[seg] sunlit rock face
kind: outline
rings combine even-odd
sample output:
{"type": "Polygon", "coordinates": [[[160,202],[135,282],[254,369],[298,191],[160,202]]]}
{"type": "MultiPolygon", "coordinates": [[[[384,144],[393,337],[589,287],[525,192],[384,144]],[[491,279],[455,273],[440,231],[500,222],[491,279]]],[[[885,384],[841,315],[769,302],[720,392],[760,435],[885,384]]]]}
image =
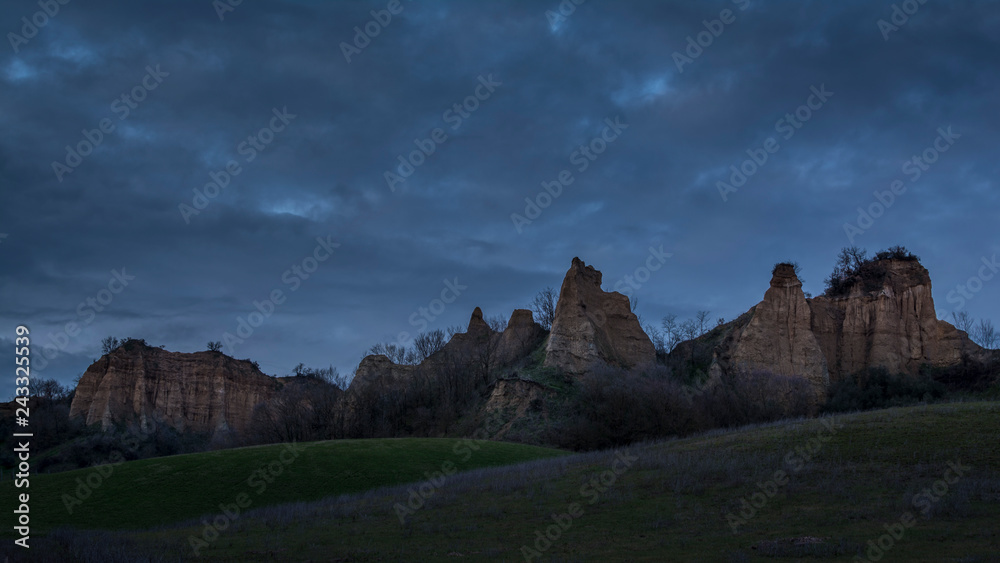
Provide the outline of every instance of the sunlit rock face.
{"type": "Polygon", "coordinates": [[[545,366],[558,368],[571,375],[582,374],[595,365],[606,364],[628,368],[654,364],[656,355],[652,342],[642,329],[637,316],[631,311],[628,298],[620,293],[602,291],[602,273],[575,257],[561,287],[546,351],[545,366]]]}
{"type": "Polygon", "coordinates": [[[83,417],[87,424],[99,424],[106,429],[117,423],[157,421],[184,432],[212,433],[233,431],[242,432],[249,427],[254,407],[272,399],[284,385],[297,385],[305,383],[271,377],[264,374],[249,361],[234,359],[217,352],[177,353],[136,343],[130,343],[102,357],[88,368],[79,381],[71,406],[70,417],[83,417]]]}
{"type": "Polygon", "coordinates": [[[813,315],[813,331],[826,357],[831,379],[835,381],[869,367],[881,366],[894,373],[916,374],[922,365],[947,366],[959,363],[963,354],[978,355],[983,351],[962,332],[946,321],[938,320],[932,295],[931,279],[927,270],[916,260],[882,260],[877,263],[886,272],[880,284],[855,284],[848,295],[839,297],[820,296],[809,300],[813,315]]]}

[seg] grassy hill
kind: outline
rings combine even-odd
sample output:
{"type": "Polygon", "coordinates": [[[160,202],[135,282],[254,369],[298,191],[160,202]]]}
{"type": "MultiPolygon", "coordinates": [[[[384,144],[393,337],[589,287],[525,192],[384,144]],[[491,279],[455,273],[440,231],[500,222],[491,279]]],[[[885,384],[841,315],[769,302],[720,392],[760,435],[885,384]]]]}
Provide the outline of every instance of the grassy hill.
{"type": "MultiPolygon", "coordinates": [[[[194,520],[154,529],[99,534],[62,532],[49,536],[55,559],[74,553],[100,553],[100,545],[113,545],[167,561],[194,560],[194,545],[204,561],[256,560],[261,561],[719,561],[736,563],[774,561],[863,561],[871,545],[882,544],[881,561],[988,562],[1000,560],[1000,403],[956,403],[891,409],[826,418],[785,422],[629,447],[617,451],[565,456],[453,475],[435,485],[423,482],[427,496],[419,496],[420,484],[398,486],[316,501],[267,507],[242,514],[221,529],[207,529],[204,521],[194,520]]],[[[245,465],[226,479],[216,476],[208,483],[177,483],[172,504],[214,504],[198,497],[221,485],[232,493],[251,465],[245,465]]],[[[320,469],[303,462],[298,488],[287,493],[305,499],[319,496],[306,476],[320,469]]],[[[427,468],[455,458],[450,441],[421,461],[427,468]]],[[[150,472],[147,487],[162,488],[163,481],[150,472]]],[[[120,522],[129,500],[113,499],[123,506],[112,520],[120,522]]],[[[379,458],[398,467],[407,463],[390,455],[379,458]]],[[[219,452],[214,462],[235,466],[224,459],[234,452],[219,452]]],[[[492,455],[485,447],[469,459],[492,455]]],[[[130,500],[141,494],[130,489],[130,500]]]]}
{"type": "MultiPolygon", "coordinates": [[[[173,522],[219,511],[218,505],[232,502],[241,493],[250,496],[254,508],[289,502],[306,501],[424,479],[426,472],[440,472],[444,463],[450,461],[459,470],[508,464],[564,454],[557,450],[507,443],[433,439],[385,439],[315,442],[292,446],[270,445],[173,456],[123,463],[113,466],[34,476],[31,481],[31,512],[36,515],[31,527],[35,534],[63,526],[85,529],[141,528],[173,522]]],[[[13,498],[15,491],[12,480],[0,483],[5,498],[13,498]]]]}

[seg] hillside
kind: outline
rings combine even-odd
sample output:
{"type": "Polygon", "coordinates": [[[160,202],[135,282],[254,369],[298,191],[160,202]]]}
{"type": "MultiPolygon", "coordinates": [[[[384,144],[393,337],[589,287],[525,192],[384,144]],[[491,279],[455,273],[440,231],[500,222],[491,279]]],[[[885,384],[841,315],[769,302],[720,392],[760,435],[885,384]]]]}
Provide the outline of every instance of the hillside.
{"type": "MultiPolygon", "coordinates": [[[[34,533],[45,532],[61,526],[89,529],[139,528],[174,522],[214,512],[219,504],[231,502],[239,494],[246,493],[252,498],[253,507],[312,500],[412,481],[424,477],[425,472],[439,471],[444,461],[451,460],[458,470],[509,464],[564,454],[557,450],[507,443],[432,439],[388,439],[384,440],[351,440],[260,446],[156,458],[124,463],[99,471],[95,468],[35,476],[31,483],[31,508],[38,516],[33,525],[34,533]],[[80,489],[81,481],[98,486],[80,489]]],[[[13,498],[13,482],[5,481],[0,486],[4,495],[13,498]]]]}
{"type": "MultiPolygon", "coordinates": [[[[407,486],[248,513],[201,552],[201,560],[482,561],[716,561],[747,562],[779,560],[851,561],[891,529],[902,537],[885,541],[893,561],[995,562],[1000,540],[995,524],[1000,518],[1000,449],[982,446],[1000,441],[1000,403],[953,403],[858,413],[832,418],[792,421],[629,447],[617,452],[598,452],[466,473],[447,480],[424,506],[400,521],[393,506],[407,502],[407,486]],[[555,541],[537,539],[548,531],[555,541]],[[913,523],[900,531],[899,522],[913,523]]],[[[157,530],[103,536],[60,534],[60,545],[76,540],[87,550],[100,543],[128,541],[135,549],[168,560],[193,560],[189,538],[203,534],[203,523],[195,521],[157,530]]],[[[235,452],[213,453],[222,461],[235,452]]]]}

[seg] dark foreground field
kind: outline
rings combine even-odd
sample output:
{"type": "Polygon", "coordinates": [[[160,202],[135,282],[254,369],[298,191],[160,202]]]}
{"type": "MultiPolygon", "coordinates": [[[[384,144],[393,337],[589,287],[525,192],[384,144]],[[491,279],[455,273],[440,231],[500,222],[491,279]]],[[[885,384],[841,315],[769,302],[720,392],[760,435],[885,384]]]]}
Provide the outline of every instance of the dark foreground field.
{"type": "MultiPolygon", "coordinates": [[[[34,536],[31,560],[7,547],[11,560],[96,561],[525,561],[870,561],[985,562],[1000,560],[1000,403],[954,403],[886,410],[747,428],[597,453],[551,457],[554,451],[491,443],[472,448],[456,440],[396,440],[366,449],[365,442],[346,443],[357,450],[338,458],[301,456],[258,495],[246,477],[281,449],[248,449],[139,462],[115,468],[131,484],[104,498],[96,495],[79,507],[79,518],[66,516],[66,509],[46,489],[48,479],[67,479],[80,473],[38,477],[37,527],[45,526],[47,510],[62,513],[52,523],[120,530],[96,533],[60,528],[43,537],[34,536]],[[181,459],[192,460],[188,480],[170,477],[181,459]],[[450,474],[453,468],[512,463],[539,457],[546,459],[450,474]],[[405,477],[414,484],[353,491],[400,482],[405,477]],[[205,513],[204,518],[144,528],[205,513]],[[246,490],[251,504],[239,509],[241,490],[246,490]],[[321,499],[323,491],[349,493],[321,499]],[[381,450],[395,443],[396,453],[381,450]]],[[[308,448],[335,448],[337,443],[321,443],[308,448]]]]}

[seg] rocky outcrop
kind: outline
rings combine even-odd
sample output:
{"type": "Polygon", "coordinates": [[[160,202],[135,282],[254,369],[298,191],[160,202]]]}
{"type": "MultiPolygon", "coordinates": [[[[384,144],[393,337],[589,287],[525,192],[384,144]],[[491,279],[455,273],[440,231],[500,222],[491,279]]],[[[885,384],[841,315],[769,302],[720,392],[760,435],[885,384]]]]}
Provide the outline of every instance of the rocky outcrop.
{"type": "Polygon", "coordinates": [[[575,257],[562,285],[553,320],[546,352],[545,366],[558,368],[571,375],[582,374],[596,364],[603,363],[628,368],[649,364],[655,362],[655,349],[649,337],[644,333],[636,316],[631,310],[628,298],[617,292],[608,293],[601,289],[602,273],[575,257]]]}
{"type": "Polygon", "coordinates": [[[545,330],[534,321],[531,311],[518,309],[514,311],[503,332],[494,331],[485,320],[482,310],[477,307],[472,314],[466,332],[454,334],[444,347],[416,365],[397,364],[383,354],[364,357],[356,372],[350,388],[357,392],[373,383],[383,387],[400,387],[418,372],[433,377],[443,370],[453,370],[457,366],[468,371],[470,379],[474,371],[485,369],[491,371],[508,367],[525,358],[542,343],[545,336],[545,330]]]}
{"type": "Polygon", "coordinates": [[[129,343],[102,357],[88,368],[79,381],[70,409],[70,418],[82,417],[87,425],[99,424],[106,429],[117,423],[158,421],[183,432],[211,433],[242,432],[249,427],[254,407],[271,399],[287,384],[296,385],[300,383],[265,375],[248,360],[237,360],[218,352],[177,353],[134,342],[129,343]]]}
{"type": "Polygon", "coordinates": [[[547,333],[539,324],[534,321],[532,311],[520,309],[514,311],[509,320],[506,328],[501,335],[499,344],[500,354],[499,360],[501,365],[510,366],[527,357],[542,343],[547,333]]]}
{"type": "Polygon", "coordinates": [[[416,366],[399,364],[394,363],[391,359],[384,355],[370,355],[363,359],[356,370],[350,388],[357,391],[372,385],[385,386],[397,386],[403,384],[411,377],[416,366]]]}
{"type": "Polygon", "coordinates": [[[671,356],[678,356],[677,365],[710,365],[709,375],[741,369],[764,369],[775,373],[802,377],[811,382],[818,393],[826,390],[831,383],[868,368],[883,367],[893,373],[917,374],[922,365],[945,367],[960,363],[965,355],[984,360],[987,355],[962,332],[946,322],[937,319],[928,271],[915,259],[886,259],[875,261],[866,268],[866,278],[857,280],[846,294],[837,296],[825,295],[806,300],[792,265],[777,265],[764,300],[738,319],[714,330],[699,339],[680,344],[671,356]]]}
{"type": "Polygon", "coordinates": [[[812,330],[812,312],[803,292],[801,283],[791,264],[780,264],[775,268],[770,285],[762,301],[751,310],[750,318],[731,335],[731,346],[726,352],[724,361],[730,366],[746,369],[765,369],[781,375],[800,376],[808,380],[819,394],[825,391],[829,383],[829,372],[824,354],[812,330]]]}
{"type": "Polygon", "coordinates": [[[883,278],[855,284],[846,297],[819,296],[809,301],[813,315],[812,328],[827,360],[832,380],[838,380],[869,367],[881,366],[894,373],[916,374],[922,364],[943,367],[959,363],[964,354],[980,354],[981,350],[962,332],[946,321],[938,320],[932,295],[931,279],[927,270],[916,260],[890,260],[875,261],[874,270],[884,272],[883,278]]]}
{"type": "Polygon", "coordinates": [[[514,426],[533,417],[547,419],[546,404],[546,397],[553,393],[543,385],[532,381],[516,379],[496,380],[482,411],[491,423],[484,426],[488,436],[492,439],[502,440],[506,438],[514,426]]]}

